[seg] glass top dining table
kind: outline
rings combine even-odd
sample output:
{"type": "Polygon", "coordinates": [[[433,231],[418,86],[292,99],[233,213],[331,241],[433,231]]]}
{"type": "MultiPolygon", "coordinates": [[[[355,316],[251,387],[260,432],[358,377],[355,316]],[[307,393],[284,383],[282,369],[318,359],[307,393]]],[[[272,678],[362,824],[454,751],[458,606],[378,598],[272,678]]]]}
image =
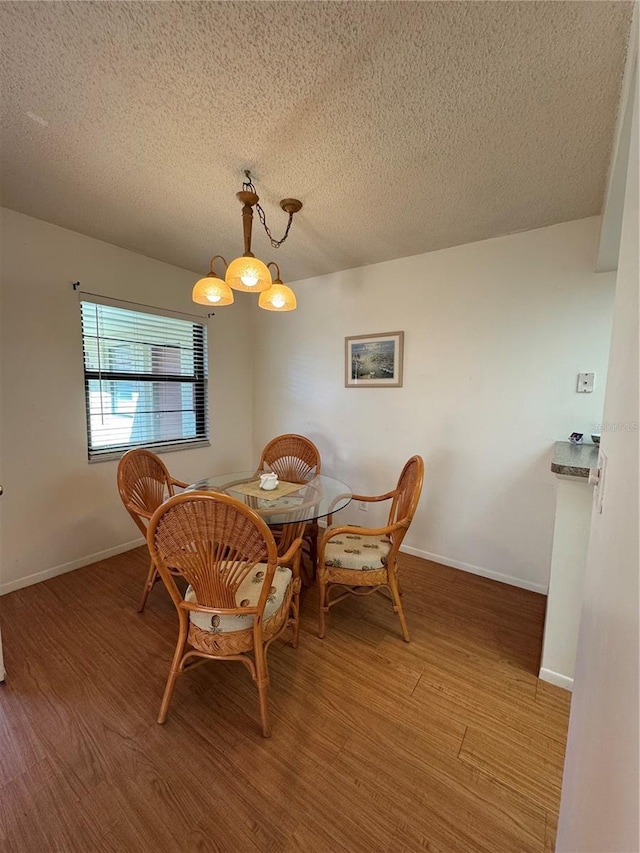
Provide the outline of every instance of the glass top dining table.
{"type": "Polygon", "coordinates": [[[280,487],[273,491],[259,490],[259,473],[254,470],[217,475],[200,480],[188,487],[185,491],[211,491],[229,495],[245,503],[257,512],[269,526],[286,525],[303,525],[307,522],[323,518],[346,507],[352,499],[351,487],[338,479],[324,475],[316,475],[302,483],[290,484],[284,480],[280,481],[280,487]]]}

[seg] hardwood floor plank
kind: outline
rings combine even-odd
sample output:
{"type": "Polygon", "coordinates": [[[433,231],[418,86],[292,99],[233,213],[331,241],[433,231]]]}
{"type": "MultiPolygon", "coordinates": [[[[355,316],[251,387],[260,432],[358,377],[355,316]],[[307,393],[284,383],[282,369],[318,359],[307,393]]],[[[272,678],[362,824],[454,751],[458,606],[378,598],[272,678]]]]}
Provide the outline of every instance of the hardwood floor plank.
{"type": "Polygon", "coordinates": [[[53,766],[47,758],[35,765],[31,765],[21,776],[16,777],[3,788],[0,798],[0,811],[4,850],[10,851],[53,850],[63,853],[72,850],[89,850],[101,853],[107,849],[101,840],[100,836],[86,820],[79,806],[79,802],[63,771],[53,766]]]}
{"type": "Polygon", "coordinates": [[[269,650],[271,739],[261,737],[256,687],[239,663],[209,663],[180,678],[165,726],[155,724],[176,637],[176,613],[163,587],[156,586],[142,615],[135,612],[149,559],[142,548],[4,596],[2,603],[3,640],[9,680],[0,691],[0,843],[10,853],[139,853],[169,853],[257,851],[264,853],[402,853],[551,853],[570,698],[536,679],[544,614],[544,597],[403,555],[404,604],[413,642],[403,643],[392,607],[379,596],[344,601],[331,611],[326,639],[317,639],[317,589],[304,590],[300,648],[278,642],[269,650]]]}
{"type": "MultiPolygon", "coordinates": [[[[357,834],[355,840],[350,834],[344,835],[341,827],[334,827],[332,818],[316,810],[304,812],[304,819],[300,820],[285,844],[282,853],[299,853],[303,851],[307,853],[326,853],[330,851],[337,853],[369,853],[376,850],[383,850],[378,845],[377,840],[371,843],[370,839],[362,839],[357,834]]],[[[393,842],[390,840],[388,850],[393,849],[393,842]]]]}
{"type": "Polygon", "coordinates": [[[334,766],[345,774],[366,777],[369,796],[381,809],[387,801],[399,823],[394,832],[410,848],[419,844],[422,837],[446,850],[516,853],[539,853],[545,828],[545,812],[526,798],[496,783],[488,776],[458,762],[447,762],[421,749],[421,744],[373,743],[365,738],[353,738],[342,750],[334,766]]]}
{"type": "Polygon", "coordinates": [[[555,853],[558,818],[557,813],[547,811],[547,817],[545,831],[544,853],[555,853]]]}
{"type": "Polygon", "coordinates": [[[557,810],[560,796],[565,747],[554,740],[538,736],[534,737],[511,730],[500,733],[468,727],[459,756],[460,760],[482,770],[508,787],[526,796],[533,802],[550,811],[557,810]]]}
{"type": "Polygon", "coordinates": [[[500,693],[500,680],[494,681],[491,672],[484,672],[481,678],[463,679],[458,672],[433,666],[426,669],[412,697],[426,707],[443,713],[453,715],[467,726],[473,726],[497,733],[525,732],[532,738],[539,736],[555,740],[563,749],[566,743],[567,717],[558,716],[540,708],[528,694],[500,693]]]}
{"type": "Polygon", "coordinates": [[[570,712],[572,693],[567,690],[548,683],[539,679],[536,686],[535,709],[535,716],[548,722],[550,728],[552,727],[559,733],[564,733],[564,736],[559,738],[562,742],[566,742],[566,735],[567,723],[570,712]]]}
{"type": "Polygon", "coordinates": [[[14,778],[32,765],[39,762],[45,758],[45,751],[34,730],[28,716],[29,697],[17,697],[7,690],[5,685],[0,686],[0,757],[0,789],[14,778]]]}

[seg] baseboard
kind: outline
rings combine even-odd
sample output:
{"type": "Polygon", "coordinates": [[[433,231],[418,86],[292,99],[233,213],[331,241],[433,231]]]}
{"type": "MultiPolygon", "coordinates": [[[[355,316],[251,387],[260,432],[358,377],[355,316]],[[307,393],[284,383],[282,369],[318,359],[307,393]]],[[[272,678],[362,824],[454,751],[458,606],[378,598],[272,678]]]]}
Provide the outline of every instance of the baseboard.
{"type": "Polygon", "coordinates": [[[540,679],[559,687],[572,691],[573,689],[574,679],[569,677],[545,668],[541,668],[539,674],[540,679]]]}
{"type": "MultiPolygon", "coordinates": [[[[458,561],[408,546],[403,546],[399,552],[415,556],[453,568],[473,574],[545,595],[548,595],[548,584],[542,584],[524,580],[516,577],[507,575],[477,566],[458,561]]],[[[321,519],[319,523],[319,527],[327,528],[326,519],[321,519]]]]}
{"type": "MultiPolygon", "coordinates": [[[[140,538],[88,556],[0,585],[0,596],[31,585],[133,549],[144,544],[146,540],[140,538]]],[[[401,548],[402,552],[473,574],[546,595],[549,588],[545,585],[526,581],[516,577],[506,575],[487,569],[458,561],[408,546],[401,548]]],[[[320,521],[319,526],[325,527],[327,522],[320,521]]],[[[560,686],[566,686],[563,682],[560,686]]]]}
{"type": "Polygon", "coordinates": [[[401,552],[415,556],[453,568],[458,569],[473,574],[545,595],[548,593],[548,585],[533,582],[512,576],[507,575],[477,566],[455,560],[408,546],[402,546],[401,552]]]}
{"type": "Polygon", "coordinates": [[[141,537],[111,548],[83,557],[73,561],[50,568],[4,584],[0,584],[0,596],[74,570],[125,552],[145,544],[145,539],[141,537]]]}

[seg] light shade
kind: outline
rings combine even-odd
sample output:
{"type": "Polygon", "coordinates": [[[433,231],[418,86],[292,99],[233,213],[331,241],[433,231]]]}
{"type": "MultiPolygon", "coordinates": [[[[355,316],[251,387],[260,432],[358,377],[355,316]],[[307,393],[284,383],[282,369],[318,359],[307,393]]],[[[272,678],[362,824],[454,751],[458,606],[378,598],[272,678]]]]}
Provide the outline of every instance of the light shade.
{"type": "Polygon", "coordinates": [[[229,263],[225,277],[226,283],[235,290],[247,292],[262,292],[271,287],[272,283],[271,273],[264,263],[251,255],[244,255],[229,263]]]}
{"type": "Polygon", "coordinates": [[[288,311],[295,310],[297,306],[297,301],[294,293],[288,286],[277,280],[269,289],[260,293],[259,300],[259,307],[267,310],[276,311],[288,311]]]}
{"type": "Polygon", "coordinates": [[[193,302],[200,304],[211,306],[211,305],[222,306],[232,304],[234,300],[233,292],[227,283],[211,272],[207,276],[197,281],[193,288],[192,295],[193,302]]]}

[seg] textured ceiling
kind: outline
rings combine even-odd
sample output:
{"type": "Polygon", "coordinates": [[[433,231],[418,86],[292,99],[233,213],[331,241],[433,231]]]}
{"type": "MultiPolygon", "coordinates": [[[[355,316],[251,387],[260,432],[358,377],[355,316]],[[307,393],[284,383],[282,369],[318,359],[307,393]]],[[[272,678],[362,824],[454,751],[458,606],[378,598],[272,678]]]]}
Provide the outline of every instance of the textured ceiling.
{"type": "Polygon", "coordinates": [[[276,204],[287,195],[304,201],[285,246],[272,250],[256,218],[253,250],[264,259],[278,260],[288,281],[600,213],[631,17],[631,2],[502,2],[0,2],[2,102],[1,129],[2,203],[10,208],[192,270],[205,270],[214,251],[230,258],[242,253],[240,206],[235,197],[246,167],[251,169],[274,236],[280,237],[287,219],[276,204]]]}

